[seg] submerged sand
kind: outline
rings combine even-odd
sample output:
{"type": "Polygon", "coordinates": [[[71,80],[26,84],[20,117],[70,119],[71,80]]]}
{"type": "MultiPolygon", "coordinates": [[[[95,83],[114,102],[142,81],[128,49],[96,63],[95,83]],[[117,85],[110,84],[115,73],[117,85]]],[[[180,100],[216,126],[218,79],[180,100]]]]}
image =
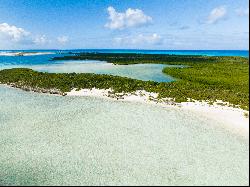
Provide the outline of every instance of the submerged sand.
{"type": "Polygon", "coordinates": [[[66,97],[28,92],[0,86],[0,185],[7,185],[247,185],[249,181],[249,138],[227,128],[227,122],[200,110],[195,111],[195,107],[186,105],[181,106],[175,105],[162,106],[158,104],[146,104],[142,102],[131,102],[109,98],[89,97],[66,97]],[[190,106],[194,110],[189,110],[190,106]]]}
{"type": "Polygon", "coordinates": [[[180,107],[187,110],[207,116],[213,119],[223,123],[227,128],[234,132],[246,137],[249,135],[249,111],[237,108],[231,107],[230,108],[229,103],[218,100],[218,101],[210,105],[209,102],[203,101],[197,101],[177,103],[172,98],[168,98],[158,99],[158,93],[148,92],[144,90],[140,90],[130,93],[120,93],[112,94],[112,89],[98,89],[94,88],[92,89],[84,89],[78,90],[74,89],[66,94],[69,96],[83,96],[103,98],[108,99],[112,99],[120,101],[141,102],[141,103],[154,104],[164,107],[180,107]]]}

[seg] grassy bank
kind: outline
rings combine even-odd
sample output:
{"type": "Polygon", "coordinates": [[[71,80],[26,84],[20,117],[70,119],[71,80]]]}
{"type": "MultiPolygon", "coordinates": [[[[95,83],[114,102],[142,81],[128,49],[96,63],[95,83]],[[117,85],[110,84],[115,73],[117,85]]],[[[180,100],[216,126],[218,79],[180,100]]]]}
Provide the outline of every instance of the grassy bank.
{"type": "Polygon", "coordinates": [[[70,60],[75,59],[80,60],[84,59],[95,60],[103,60],[117,64],[151,63],[172,64],[177,64],[188,65],[188,67],[182,68],[166,68],[162,71],[178,79],[177,81],[169,83],[159,83],[151,81],[143,81],[117,76],[82,73],[77,74],[73,73],[68,74],[64,73],[57,74],[53,73],[44,73],[38,72],[28,69],[18,69],[4,70],[0,71],[0,82],[8,84],[12,83],[19,87],[27,86],[34,88],[57,89],[63,92],[67,92],[74,88],[94,88],[106,89],[111,88],[116,92],[130,92],[143,89],[149,92],[155,92],[159,93],[159,97],[168,97],[175,98],[176,102],[187,101],[188,98],[210,101],[221,100],[225,102],[230,102],[233,106],[237,105],[244,109],[249,109],[249,64],[248,59],[240,57],[216,57],[194,56],[160,55],[148,55],[126,54],[99,54],[86,53],[64,57],[57,57],[53,60],[70,60]]]}

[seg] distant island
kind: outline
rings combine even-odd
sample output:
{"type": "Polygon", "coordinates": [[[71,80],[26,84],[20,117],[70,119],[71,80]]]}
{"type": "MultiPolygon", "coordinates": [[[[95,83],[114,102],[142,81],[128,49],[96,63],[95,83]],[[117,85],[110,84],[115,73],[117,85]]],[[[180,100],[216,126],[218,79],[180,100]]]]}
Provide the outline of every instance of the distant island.
{"type": "Polygon", "coordinates": [[[0,52],[0,56],[33,56],[42,55],[55,54],[52,52],[35,52],[31,51],[27,52],[24,51],[20,52],[21,51],[17,52],[9,52],[3,51],[5,52],[0,52]]]}

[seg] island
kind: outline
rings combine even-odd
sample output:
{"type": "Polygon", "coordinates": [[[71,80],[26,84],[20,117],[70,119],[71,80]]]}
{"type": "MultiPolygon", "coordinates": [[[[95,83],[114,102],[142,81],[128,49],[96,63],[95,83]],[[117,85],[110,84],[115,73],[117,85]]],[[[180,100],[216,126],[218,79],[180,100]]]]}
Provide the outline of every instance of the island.
{"type": "Polygon", "coordinates": [[[147,92],[158,94],[156,99],[171,98],[175,103],[196,100],[212,103],[220,100],[224,102],[228,102],[230,106],[237,107],[248,110],[249,108],[249,63],[248,58],[240,57],[197,56],[193,55],[161,55],[139,54],[126,54],[104,53],[79,53],[75,54],[71,53],[69,56],[59,57],[55,57],[50,60],[100,60],[119,65],[123,64],[155,63],[177,65],[183,65],[182,67],[164,68],[163,72],[176,78],[176,81],[168,83],[160,83],[152,81],[143,81],[124,77],[108,75],[100,75],[89,73],[51,73],[39,72],[29,69],[23,68],[5,69],[0,72],[0,84],[6,84],[26,90],[30,90],[40,92],[65,95],[74,89],[78,90],[83,89],[90,89],[94,88],[101,89],[110,89],[110,95],[121,96],[128,93],[134,92],[138,90],[143,90],[147,92]]]}

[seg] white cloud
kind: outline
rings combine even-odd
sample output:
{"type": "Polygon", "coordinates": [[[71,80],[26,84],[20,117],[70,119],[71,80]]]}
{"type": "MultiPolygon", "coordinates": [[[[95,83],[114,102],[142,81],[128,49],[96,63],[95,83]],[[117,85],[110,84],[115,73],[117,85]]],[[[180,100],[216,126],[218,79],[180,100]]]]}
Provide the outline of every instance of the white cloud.
{"type": "Polygon", "coordinates": [[[128,8],[124,13],[118,12],[112,7],[110,5],[107,10],[109,14],[109,18],[110,22],[106,23],[105,26],[106,27],[112,29],[120,29],[120,30],[125,28],[141,26],[152,22],[152,18],[149,16],[145,15],[143,11],[139,9],[134,9],[128,8]]]}
{"type": "Polygon", "coordinates": [[[149,45],[147,44],[156,45],[162,44],[163,40],[163,38],[159,35],[155,33],[153,34],[147,35],[141,34],[134,36],[118,37],[114,38],[115,43],[120,44],[125,44],[140,45],[142,44],[149,45]]]}
{"type": "Polygon", "coordinates": [[[33,33],[29,32],[22,28],[20,28],[14,25],[11,25],[7,23],[0,23],[0,48],[21,48],[25,46],[26,47],[37,47],[54,43],[59,42],[60,44],[64,44],[68,42],[68,40],[69,40],[67,36],[61,36],[51,40],[46,37],[46,35],[34,35],[33,33]]]}
{"type": "Polygon", "coordinates": [[[45,35],[40,35],[42,36],[37,36],[33,41],[34,44],[39,45],[43,45],[47,43],[48,43],[48,41],[45,35]]]}
{"type": "Polygon", "coordinates": [[[66,44],[69,40],[70,39],[66,36],[59,36],[61,37],[57,37],[57,41],[61,44],[66,44]]]}
{"type": "Polygon", "coordinates": [[[4,23],[0,24],[0,41],[2,41],[4,43],[9,43],[9,45],[13,44],[20,45],[18,44],[25,45],[33,45],[31,44],[39,45],[43,45],[47,43],[48,41],[45,35],[38,36],[34,37],[31,33],[22,28],[19,28],[13,25],[9,25],[8,23],[4,23]]]}
{"type": "Polygon", "coordinates": [[[212,10],[209,15],[207,19],[207,23],[209,24],[213,24],[218,22],[219,20],[224,19],[227,13],[227,10],[225,6],[219,6],[221,7],[217,7],[212,10]]]}
{"type": "Polygon", "coordinates": [[[19,28],[15,26],[7,24],[8,23],[4,23],[0,24],[0,37],[3,39],[10,40],[14,42],[21,42],[25,41],[30,38],[30,33],[26,31],[22,28],[19,28]]]}
{"type": "Polygon", "coordinates": [[[249,16],[249,8],[244,8],[246,9],[242,8],[240,8],[236,10],[236,14],[239,16],[249,16]]]}

